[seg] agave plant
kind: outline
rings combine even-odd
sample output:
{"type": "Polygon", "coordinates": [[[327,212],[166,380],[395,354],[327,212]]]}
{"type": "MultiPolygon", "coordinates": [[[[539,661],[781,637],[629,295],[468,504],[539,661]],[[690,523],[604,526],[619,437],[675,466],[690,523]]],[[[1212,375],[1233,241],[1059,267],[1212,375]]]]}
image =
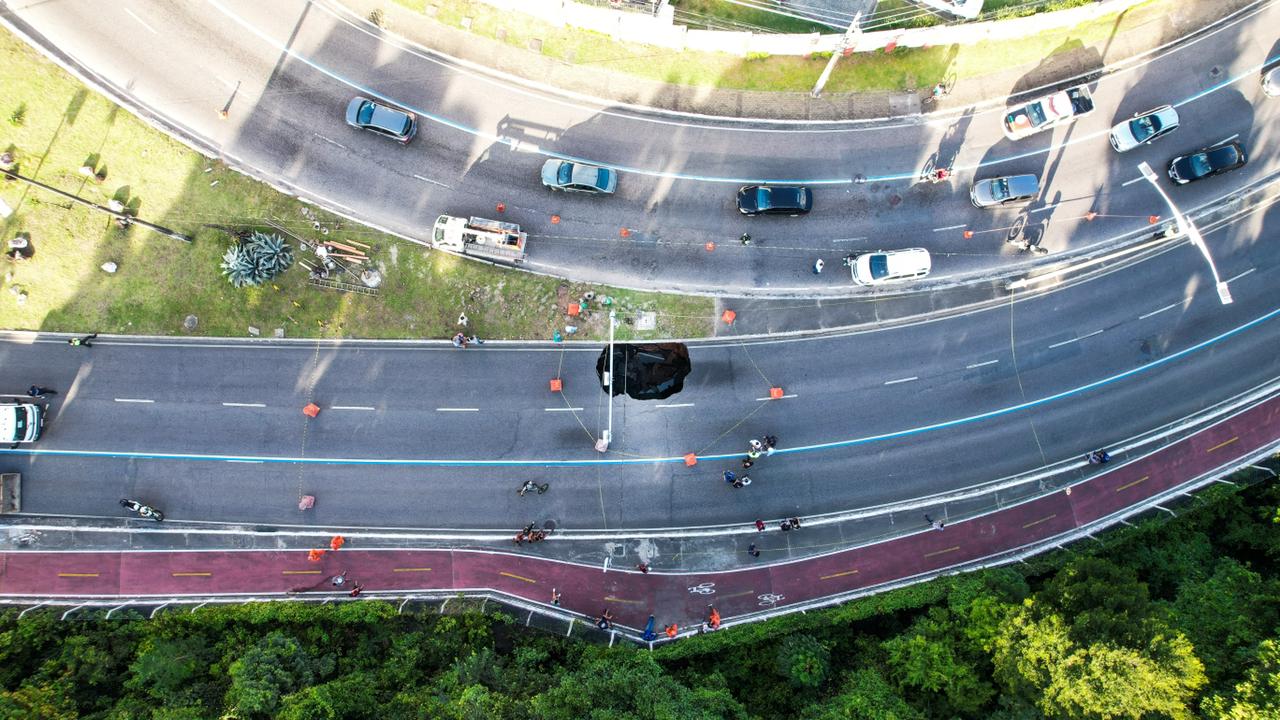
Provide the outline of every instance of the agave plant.
{"type": "Polygon", "coordinates": [[[259,232],[254,232],[246,239],[239,241],[228,249],[223,257],[221,268],[231,283],[236,287],[257,286],[287,270],[294,261],[292,247],[278,235],[259,232]]]}

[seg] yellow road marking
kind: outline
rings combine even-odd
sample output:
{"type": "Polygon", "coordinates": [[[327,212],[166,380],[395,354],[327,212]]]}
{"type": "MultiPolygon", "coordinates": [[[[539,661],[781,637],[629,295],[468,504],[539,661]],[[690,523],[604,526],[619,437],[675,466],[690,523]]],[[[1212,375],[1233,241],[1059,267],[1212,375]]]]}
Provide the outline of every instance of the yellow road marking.
{"type": "Polygon", "coordinates": [[[858,573],[858,569],[850,570],[832,574],[820,576],[820,580],[824,580],[836,578],[851,575],[858,573]]]}
{"type": "Polygon", "coordinates": [[[1126,484],[1117,488],[1114,492],[1119,492],[1144,482],[1149,479],[1149,476],[1144,476],[1136,480],[1126,484]]]}
{"type": "Polygon", "coordinates": [[[1216,451],[1216,450],[1231,444],[1238,440],[1238,435],[1229,440],[1212,447],[1205,451],[1209,453],[1216,451]]]}
{"type": "Polygon", "coordinates": [[[100,573],[58,573],[58,577],[69,577],[73,578],[84,577],[98,577],[100,573]]]}
{"type": "Polygon", "coordinates": [[[213,574],[210,572],[175,572],[170,574],[174,577],[207,577],[213,574]]]}
{"type": "Polygon", "coordinates": [[[281,573],[287,575],[318,575],[323,572],[320,570],[286,570],[281,573]]]}
{"type": "Polygon", "coordinates": [[[432,568],[415,567],[417,568],[394,568],[392,573],[401,572],[430,572],[432,568]]]}
{"type": "Polygon", "coordinates": [[[631,600],[623,599],[612,596],[607,596],[603,599],[607,602],[613,602],[627,604],[633,604],[637,605],[644,604],[644,601],[636,600],[631,600]]]}
{"type": "Polygon", "coordinates": [[[500,571],[499,575],[503,576],[524,581],[528,583],[534,584],[538,581],[532,579],[502,571],[500,571]]]}
{"type": "Polygon", "coordinates": [[[1021,529],[1026,529],[1050,520],[1056,518],[1056,513],[1040,519],[1023,525],[1021,529]]]}
{"type": "Polygon", "coordinates": [[[927,558],[956,551],[957,551],[961,548],[958,546],[954,546],[949,548],[925,554],[924,557],[927,558]]]}

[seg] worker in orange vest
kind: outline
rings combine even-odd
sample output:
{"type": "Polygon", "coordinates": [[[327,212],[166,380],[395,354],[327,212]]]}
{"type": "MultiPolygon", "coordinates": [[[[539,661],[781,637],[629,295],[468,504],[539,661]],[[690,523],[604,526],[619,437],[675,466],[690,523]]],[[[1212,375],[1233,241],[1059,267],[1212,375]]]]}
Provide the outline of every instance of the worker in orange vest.
{"type": "Polygon", "coordinates": [[[673,623],[665,627],[664,631],[668,638],[674,639],[678,634],[678,628],[677,624],[673,623]]]}
{"type": "Polygon", "coordinates": [[[719,629],[721,622],[721,617],[718,611],[713,607],[711,607],[708,621],[708,625],[712,631],[719,629]]]}

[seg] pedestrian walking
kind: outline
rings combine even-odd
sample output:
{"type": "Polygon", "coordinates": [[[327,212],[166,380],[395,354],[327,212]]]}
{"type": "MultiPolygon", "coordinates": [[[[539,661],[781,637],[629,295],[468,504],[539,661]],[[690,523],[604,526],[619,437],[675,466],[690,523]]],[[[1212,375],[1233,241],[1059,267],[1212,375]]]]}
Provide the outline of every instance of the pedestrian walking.
{"type": "Polygon", "coordinates": [[[364,588],[362,584],[357,582],[353,586],[350,592],[350,596],[354,598],[360,596],[364,588]]]}
{"type": "Polygon", "coordinates": [[[452,339],[452,343],[455,348],[464,349],[466,348],[468,341],[466,337],[462,332],[457,332],[452,339]]]}
{"type": "Polygon", "coordinates": [[[739,489],[748,485],[751,484],[751,480],[749,476],[743,475],[742,477],[735,479],[732,485],[735,489],[739,489]]]}
{"type": "Polygon", "coordinates": [[[760,440],[752,438],[749,442],[749,447],[751,451],[760,452],[764,449],[764,444],[760,440]]]}
{"type": "Polygon", "coordinates": [[[647,621],[642,634],[642,639],[647,642],[655,640],[657,636],[655,629],[655,615],[650,615],[647,621]]]}
{"type": "Polygon", "coordinates": [[[748,246],[751,242],[751,235],[744,232],[740,237],[740,241],[743,246],[748,246]]]}
{"type": "Polygon", "coordinates": [[[668,638],[673,639],[677,637],[678,633],[678,624],[673,623],[665,627],[664,632],[668,638]]]}
{"type": "Polygon", "coordinates": [[[758,449],[754,449],[749,450],[747,454],[747,458],[752,461],[756,460],[762,455],[762,451],[758,449]]]}
{"type": "Polygon", "coordinates": [[[525,534],[522,531],[515,536],[513,541],[515,545],[520,546],[522,545],[526,538],[525,534]]]}
{"type": "Polygon", "coordinates": [[[924,518],[930,525],[932,529],[940,531],[944,530],[945,525],[944,521],[940,520],[934,520],[930,515],[926,514],[924,518]]]}
{"type": "Polygon", "coordinates": [[[762,519],[757,519],[755,522],[755,526],[758,532],[762,532],[766,529],[766,525],[762,519]]]}
{"type": "Polygon", "coordinates": [[[482,345],[485,341],[481,339],[477,335],[473,333],[466,341],[467,344],[471,344],[482,345]]]}
{"type": "Polygon", "coordinates": [[[800,529],[801,525],[800,521],[798,517],[793,517],[786,521],[790,524],[791,529],[796,530],[800,529]]]}
{"type": "Polygon", "coordinates": [[[777,440],[776,436],[766,435],[762,440],[766,455],[772,455],[775,451],[777,440]]]}
{"type": "Polygon", "coordinates": [[[606,608],[599,617],[596,623],[597,627],[602,630],[612,630],[613,626],[612,622],[613,614],[606,608]]]}
{"type": "Polygon", "coordinates": [[[754,558],[758,558],[761,554],[756,545],[753,543],[749,545],[747,553],[754,558]]]}
{"type": "Polygon", "coordinates": [[[789,520],[782,520],[779,527],[784,532],[789,532],[792,528],[789,520]]]}
{"type": "Polygon", "coordinates": [[[743,470],[747,470],[754,465],[754,460],[748,457],[743,459],[742,464],[743,470]]]}
{"type": "Polygon", "coordinates": [[[83,346],[84,347],[92,347],[92,340],[99,336],[96,332],[85,336],[75,337],[68,340],[68,345],[75,347],[83,346]]]}
{"type": "Polygon", "coordinates": [[[825,265],[824,261],[821,259],[817,259],[814,264],[812,270],[813,274],[817,275],[821,273],[825,265]]]}
{"type": "Polygon", "coordinates": [[[336,575],[331,578],[331,582],[332,586],[337,587],[342,586],[345,582],[347,571],[344,570],[341,574],[336,575]]]}
{"type": "Polygon", "coordinates": [[[27,392],[30,397],[37,398],[41,398],[50,395],[54,395],[58,393],[54,390],[36,385],[31,385],[27,392]]]}
{"type": "Polygon", "coordinates": [[[561,599],[561,594],[556,588],[552,588],[551,593],[551,602],[553,606],[559,607],[561,599]]]}
{"type": "Polygon", "coordinates": [[[643,574],[648,574],[650,569],[649,564],[642,562],[636,565],[636,569],[643,574]]]}
{"type": "Polygon", "coordinates": [[[726,483],[733,485],[736,480],[736,474],[732,471],[727,470],[723,472],[723,478],[726,483]]]}

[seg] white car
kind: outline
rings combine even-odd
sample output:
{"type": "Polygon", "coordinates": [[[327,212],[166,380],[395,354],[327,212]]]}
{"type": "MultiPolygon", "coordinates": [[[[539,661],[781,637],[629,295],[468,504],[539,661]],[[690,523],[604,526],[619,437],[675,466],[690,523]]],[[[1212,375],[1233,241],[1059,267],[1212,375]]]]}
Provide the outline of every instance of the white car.
{"type": "Polygon", "coordinates": [[[1110,144],[1118,152],[1125,152],[1169,134],[1179,127],[1179,118],[1177,112],[1171,106],[1167,105],[1136,114],[1130,119],[1115,125],[1110,132],[1109,137],[1110,144]]]}
{"type": "Polygon", "coordinates": [[[1280,96],[1280,65],[1263,74],[1262,87],[1265,94],[1270,97],[1275,97],[1280,96]]]}
{"type": "Polygon", "coordinates": [[[20,443],[29,443],[37,441],[42,433],[44,422],[44,415],[42,406],[30,403],[6,402],[0,404],[0,443],[9,443],[13,447],[20,443]]]}
{"type": "Polygon", "coordinates": [[[921,278],[929,274],[931,267],[930,253],[923,247],[890,251],[879,251],[857,255],[848,260],[853,282],[862,285],[875,285],[921,278]]]}

